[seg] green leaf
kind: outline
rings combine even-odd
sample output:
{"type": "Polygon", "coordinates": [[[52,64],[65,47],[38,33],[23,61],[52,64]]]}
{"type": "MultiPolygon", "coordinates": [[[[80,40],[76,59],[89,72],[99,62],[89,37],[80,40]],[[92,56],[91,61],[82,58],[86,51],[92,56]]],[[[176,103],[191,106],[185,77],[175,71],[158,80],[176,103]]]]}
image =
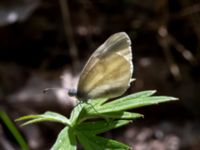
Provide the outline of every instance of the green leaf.
{"type": "Polygon", "coordinates": [[[101,113],[112,112],[121,111],[131,109],[137,108],[145,106],[150,105],[161,103],[169,101],[173,101],[178,99],[177,98],[165,96],[152,96],[150,97],[139,97],[134,99],[130,99],[130,97],[124,98],[122,99],[124,100],[118,99],[120,100],[115,100],[106,104],[102,105],[103,106],[96,110],[101,113]],[[113,107],[114,106],[116,107],[113,107]]]}
{"type": "Polygon", "coordinates": [[[145,106],[150,105],[156,104],[169,101],[177,100],[177,98],[165,96],[151,96],[157,91],[153,90],[151,91],[146,91],[140,92],[133,94],[111,101],[107,102],[108,98],[103,98],[85,101],[78,104],[73,110],[71,114],[69,119],[59,114],[51,112],[47,112],[41,115],[31,115],[22,117],[16,120],[18,121],[25,120],[30,120],[26,122],[25,121],[24,125],[44,121],[49,121],[60,122],[67,125],[60,133],[56,141],[51,150],[76,150],[77,146],[76,136],[80,142],[86,150],[126,150],[131,148],[126,145],[113,140],[104,138],[96,135],[102,133],[103,133],[109,130],[120,127],[127,124],[131,122],[130,120],[138,118],[143,117],[143,115],[138,113],[127,112],[126,110],[132,109],[145,106]],[[86,122],[89,118],[90,122],[86,122]]]}
{"type": "Polygon", "coordinates": [[[80,132],[77,136],[82,146],[83,146],[85,150],[130,150],[130,147],[124,144],[114,140],[108,139],[101,137],[85,133],[80,132]]]}
{"type": "Polygon", "coordinates": [[[103,113],[99,113],[97,112],[93,114],[93,111],[92,113],[88,112],[88,114],[84,117],[89,118],[98,118],[109,119],[113,118],[111,119],[122,119],[120,120],[127,119],[134,119],[144,117],[142,114],[129,112],[121,111],[117,112],[113,112],[103,113]]]}
{"type": "Polygon", "coordinates": [[[98,114],[96,115],[101,117],[102,116],[104,118],[110,118],[123,120],[124,119],[134,119],[144,117],[142,114],[129,112],[121,111],[117,112],[113,112],[105,113],[98,114]]]}
{"type": "Polygon", "coordinates": [[[99,134],[115,128],[117,128],[132,122],[133,121],[127,120],[111,120],[105,121],[107,120],[103,120],[101,121],[91,122],[87,122],[79,124],[76,128],[76,132],[85,132],[91,134],[99,134]]]}
{"type": "Polygon", "coordinates": [[[100,98],[98,99],[94,99],[87,101],[90,103],[94,106],[99,106],[106,102],[108,99],[109,98],[100,98]]]}
{"type": "Polygon", "coordinates": [[[77,149],[77,145],[76,147],[77,143],[76,138],[74,134],[74,131],[71,129],[73,128],[71,128],[67,126],[67,127],[64,128],[59,134],[55,143],[51,149],[52,150],[75,150],[77,149]]]}
{"type": "Polygon", "coordinates": [[[30,115],[21,117],[15,120],[17,121],[30,120],[22,124],[22,126],[24,126],[30,124],[41,122],[46,121],[54,122],[58,122],[66,125],[70,125],[70,123],[69,119],[68,119],[64,116],[60,114],[53,112],[48,111],[48,112],[43,113],[45,114],[37,115],[30,115]]]}
{"type": "MultiPolygon", "coordinates": [[[[77,105],[71,114],[70,120],[74,125],[74,121],[75,122],[79,123],[86,120],[87,119],[98,117],[104,117],[106,120],[105,116],[110,117],[111,117],[115,115],[116,118],[121,115],[121,116],[125,114],[121,114],[120,115],[120,111],[125,109],[120,109],[119,110],[117,106],[122,103],[127,102],[130,100],[136,99],[139,98],[143,98],[148,97],[152,95],[157,91],[154,90],[148,90],[150,91],[145,91],[132,94],[128,96],[111,101],[112,102],[104,103],[109,99],[105,98],[101,98],[87,101],[88,102],[84,102],[77,105]],[[104,114],[106,113],[113,113],[113,114],[104,114]],[[109,109],[112,108],[113,108],[114,105],[115,110],[113,109],[109,109]],[[115,113],[113,112],[118,112],[118,114],[114,114],[115,113]],[[107,110],[107,109],[110,105],[110,108],[107,110]]],[[[123,107],[125,107],[124,106],[120,106],[123,107]]],[[[127,107],[129,107],[129,106],[125,106],[127,107]]],[[[142,117],[141,114],[140,117],[142,117]]],[[[127,114],[124,115],[126,115],[127,117],[127,114]]],[[[123,117],[126,118],[125,116],[123,117]]],[[[129,105],[129,103],[127,104],[129,105]]],[[[129,117],[130,119],[130,116],[129,117]]]]}
{"type": "Polygon", "coordinates": [[[135,99],[140,98],[150,97],[151,96],[156,93],[156,90],[147,90],[149,91],[136,92],[138,93],[131,94],[127,96],[114,100],[109,103],[109,104],[113,104],[114,107],[116,103],[118,103],[126,101],[135,99]]]}
{"type": "Polygon", "coordinates": [[[137,98],[141,97],[139,98],[144,97],[149,97],[156,93],[156,90],[148,90],[146,91],[145,91],[134,93],[124,97],[120,98],[121,100],[126,99],[131,99],[137,98]]]}
{"type": "Polygon", "coordinates": [[[0,111],[0,120],[2,120],[5,124],[9,130],[20,146],[22,150],[29,150],[29,149],[28,145],[23,137],[17,129],[13,123],[10,119],[8,115],[3,111],[0,111]]]}
{"type": "Polygon", "coordinates": [[[86,113],[86,112],[84,108],[84,107],[89,104],[84,103],[80,102],[82,103],[80,103],[74,107],[74,108],[71,113],[70,118],[71,125],[73,126],[77,124],[78,124],[80,118],[81,119],[86,113]]]}
{"type": "MultiPolygon", "coordinates": [[[[132,99],[140,97],[140,98],[143,97],[148,97],[154,94],[155,92],[156,94],[156,90],[147,90],[149,91],[144,91],[135,93],[127,96],[125,97],[123,97],[119,99],[117,99],[120,103],[120,101],[124,101],[125,98],[125,100],[129,99],[132,99]]],[[[88,103],[90,103],[93,107],[102,105],[104,103],[109,99],[107,98],[101,98],[97,99],[93,99],[88,101],[88,103]]],[[[114,99],[113,101],[115,101],[114,99]]]]}

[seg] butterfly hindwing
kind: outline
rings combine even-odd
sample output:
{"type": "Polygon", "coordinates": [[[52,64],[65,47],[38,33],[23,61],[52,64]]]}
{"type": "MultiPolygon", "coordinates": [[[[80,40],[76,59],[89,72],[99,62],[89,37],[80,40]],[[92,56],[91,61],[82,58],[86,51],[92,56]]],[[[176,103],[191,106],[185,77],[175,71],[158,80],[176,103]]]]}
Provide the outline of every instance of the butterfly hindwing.
{"type": "Polygon", "coordinates": [[[113,35],[98,48],[92,55],[85,66],[81,73],[78,85],[78,89],[77,96],[80,100],[86,100],[90,98],[95,98],[106,97],[111,98],[116,97],[122,95],[126,91],[129,86],[132,74],[133,68],[132,61],[131,42],[127,34],[123,32],[121,32],[113,35]]]}

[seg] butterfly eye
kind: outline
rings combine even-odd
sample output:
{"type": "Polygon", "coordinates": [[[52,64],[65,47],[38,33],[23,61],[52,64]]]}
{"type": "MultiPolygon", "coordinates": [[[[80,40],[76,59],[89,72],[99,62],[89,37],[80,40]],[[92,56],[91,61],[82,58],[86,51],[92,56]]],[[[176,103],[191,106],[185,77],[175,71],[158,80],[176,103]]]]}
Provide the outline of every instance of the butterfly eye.
{"type": "Polygon", "coordinates": [[[68,91],[68,95],[71,96],[77,96],[77,90],[75,89],[69,89],[68,91]]]}

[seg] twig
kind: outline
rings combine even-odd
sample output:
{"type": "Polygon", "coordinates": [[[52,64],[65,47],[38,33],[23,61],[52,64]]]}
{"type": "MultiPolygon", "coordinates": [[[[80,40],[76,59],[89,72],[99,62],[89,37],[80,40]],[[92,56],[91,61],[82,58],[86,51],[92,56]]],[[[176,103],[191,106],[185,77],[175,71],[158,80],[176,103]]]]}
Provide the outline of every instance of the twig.
{"type": "Polygon", "coordinates": [[[183,46],[185,45],[183,45],[176,40],[172,35],[168,34],[168,38],[170,39],[171,44],[175,47],[178,52],[180,52],[185,59],[192,64],[195,65],[197,62],[195,58],[191,52],[187,49],[183,46]]]}
{"type": "Polygon", "coordinates": [[[181,78],[181,76],[179,68],[177,64],[176,64],[170,51],[170,48],[171,42],[168,35],[168,32],[166,28],[167,27],[161,26],[158,30],[159,39],[158,40],[160,44],[164,51],[164,53],[170,68],[170,70],[172,74],[178,82],[181,78]]]}
{"type": "Polygon", "coordinates": [[[196,4],[192,6],[186,8],[181,11],[180,12],[173,15],[172,16],[171,18],[173,19],[177,19],[187,16],[192,15],[192,14],[200,12],[200,3],[198,4],[196,4]]]}
{"type": "Polygon", "coordinates": [[[60,5],[61,9],[61,11],[63,19],[64,28],[67,39],[67,40],[69,47],[69,51],[70,55],[72,58],[73,63],[72,66],[73,71],[77,71],[76,70],[79,66],[80,63],[79,62],[78,55],[78,51],[75,43],[73,31],[70,19],[70,15],[68,5],[67,0],[59,0],[60,5]]]}

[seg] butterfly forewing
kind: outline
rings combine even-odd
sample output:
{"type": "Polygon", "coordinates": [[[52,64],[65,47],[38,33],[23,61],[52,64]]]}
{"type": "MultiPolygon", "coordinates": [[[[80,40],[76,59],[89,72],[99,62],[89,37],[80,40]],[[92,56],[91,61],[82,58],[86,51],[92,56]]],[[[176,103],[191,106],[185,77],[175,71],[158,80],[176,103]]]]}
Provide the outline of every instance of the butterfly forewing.
{"type": "Polygon", "coordinates": [[[81,100],[86,100],[92,98],[99,98],[104,97],[111,98],[116,97],[122,95],[126,91],[129,86],[132,74],[133,69],[132,62],[131,42],[127,34],[123,32],[121,32],[113,35],[104,42],[92,55],[85,66],[81,73],[78,85],[77,97],[81,100]]]}

